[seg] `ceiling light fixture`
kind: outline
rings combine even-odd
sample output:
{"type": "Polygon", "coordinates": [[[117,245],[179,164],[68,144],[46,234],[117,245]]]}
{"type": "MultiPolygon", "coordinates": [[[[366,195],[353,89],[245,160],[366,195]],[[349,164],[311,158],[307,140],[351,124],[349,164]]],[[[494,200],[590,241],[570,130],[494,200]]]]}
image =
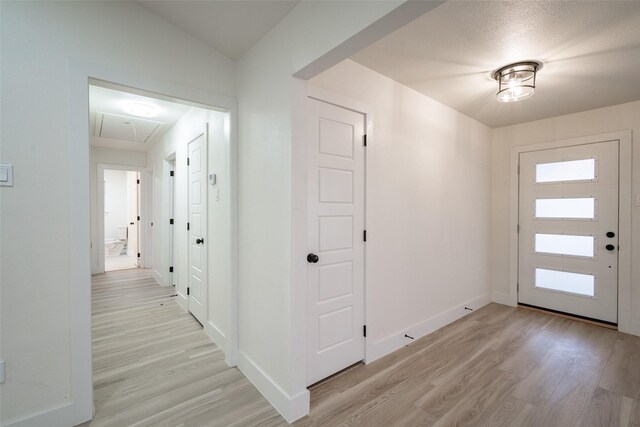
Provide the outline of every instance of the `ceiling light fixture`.
{"type": "Polygon", "coordinates": [[[499,102],[516,102],[531,97],[534,93],[536,85],[536,75],[543,65],[541,61],[522,61],[504,66],[494,71],[491,75],[498,83],[498,91],[496,97],[499,102]]]}
{"type": "Polygon", "coordinates": [[[123,106],[123,110],[128,113],[135,116],[148,118],[157,116],[157,109],[153,106],[147,104],[136,102],[128,102],[123,106]]]}

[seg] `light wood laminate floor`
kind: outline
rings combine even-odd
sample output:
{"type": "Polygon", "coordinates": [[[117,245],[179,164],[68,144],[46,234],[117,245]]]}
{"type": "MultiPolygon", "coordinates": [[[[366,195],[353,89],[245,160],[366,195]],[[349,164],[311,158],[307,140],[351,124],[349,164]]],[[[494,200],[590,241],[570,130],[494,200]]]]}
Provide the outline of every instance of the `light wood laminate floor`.
{"type": "Polygon", "coordinates": [[[572,320],[496,304],[491,304],[369,365],[359,365],[316,386],[311,391],[311,413],[295,424],[301,426],[479,426],[640,426],[640,338],[572,320]]]}
{"type": "Polygon", "coordinates": [[[247,426],[251,425],[278,426],[287,424],[237,368],[229,368],[224,361],[224,354],[204,333],[200,324],[191,316],[178,307],[173,298],[174,287],[159,287],[149,270],[134,269],[110,272],[92,277],[92,340],[95,418],[85,426],[247,426]]]}
{"type": "MultiPolygon", "coordinates": [[[[321,383],[311,390],[311,413],[297,422],[298,426],[640,426],[640,338],[572,320],[496,304],[491,304],[369,365],[359,365],[321,383]]],[[[206,336],[197,322],[177,306],[171,296],[173,288],[160,288],[147,270],[127,270],[93,276],[93,343],[95,419],[86,426],[283,426],[287,424],[241,373],[225,364],[223,354],[206,336]]]]}

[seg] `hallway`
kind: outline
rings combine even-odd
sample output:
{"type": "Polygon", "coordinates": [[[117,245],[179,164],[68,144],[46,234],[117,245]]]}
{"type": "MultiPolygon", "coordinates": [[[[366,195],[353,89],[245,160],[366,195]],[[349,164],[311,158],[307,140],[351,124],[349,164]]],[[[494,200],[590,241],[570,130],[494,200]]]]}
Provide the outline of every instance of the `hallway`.
{"type": "Polygon", "coordinates": [[[95,417],[86,426],[159,426],[207,426],[286,425],[286,423],[239,370],[226,365],[223,352],[204,334],[202,328],[192,316],[182,311],[173,300],[174,287],[159,287],[149,270],[140,269],[109,272],[92,277],[92,338],[95,417]]]}

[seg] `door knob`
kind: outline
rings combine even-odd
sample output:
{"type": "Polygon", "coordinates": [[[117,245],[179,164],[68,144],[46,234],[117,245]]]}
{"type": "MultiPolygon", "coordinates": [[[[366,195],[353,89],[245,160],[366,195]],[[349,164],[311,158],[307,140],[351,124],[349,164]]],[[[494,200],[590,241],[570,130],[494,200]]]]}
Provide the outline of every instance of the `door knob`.
{"type": "Polygon", "coordinates": [[[310,263],[316,263],[319,261],[319,257],[316,254],[310,253],[307,256],[307,261],[310,263]]]}
{"type": "Polygon", "coordinates": [[[606,233],[606,235],[608,238],[612,238],[615,237],[615,233],[611,231],[610,231],[606,233]]]}
{"type": "Polygon", "coordinates": [[[204,243],[204,239],[202,238],[196,238],[196,244],[202,244],[204,243]]]}
{"type": "Polygon", "coordinates": [[[616,247],[612,244],[608,244],[604,247],[609,251],[613,251],[615,248],[616,247]]]}

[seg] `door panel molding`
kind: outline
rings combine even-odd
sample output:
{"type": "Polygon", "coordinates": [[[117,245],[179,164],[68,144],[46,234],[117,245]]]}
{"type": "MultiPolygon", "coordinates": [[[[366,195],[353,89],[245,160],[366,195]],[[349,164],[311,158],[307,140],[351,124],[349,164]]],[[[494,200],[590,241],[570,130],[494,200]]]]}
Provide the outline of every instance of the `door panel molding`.
{"type": "Polygon", "coordinates": [[[639,322],[631,323],[631,248],[632,174],[632,134],[631,130],[620,131],[589,136],[517,146],[511,149],[510,173],[510,201],[509,205],[510,213],[509,236],[509,291],[507,295],[500,293],[493,296],[494,301],[517,307],[518,258],[518,231],[519,177],[518,173],[519,157],[521,153],[610,141],[619,140],[619,243],[618,304],[618,329],[622,332],[640,334],[639,322]]]}

